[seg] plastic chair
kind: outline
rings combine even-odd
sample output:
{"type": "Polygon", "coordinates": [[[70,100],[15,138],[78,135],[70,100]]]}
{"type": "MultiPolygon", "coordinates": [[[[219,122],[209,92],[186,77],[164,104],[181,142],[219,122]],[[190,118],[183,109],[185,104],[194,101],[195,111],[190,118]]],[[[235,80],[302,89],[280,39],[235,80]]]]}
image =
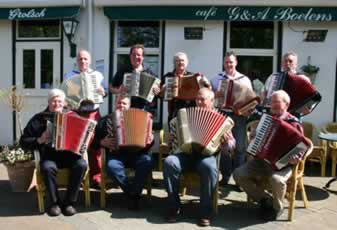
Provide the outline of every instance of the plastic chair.
{"type": "MultiPolygon", "coordinates": [[[[38,207],[41,214],[45,211],[44,200],[46,187],[44,183],[42,173],[41,175],[40,162],[40,154],[38,150],[34,150],[35,164],[36,186],[38,202],[38,207]]],[[[91,203],[90,194],[89,173],[89,163],[88,167],[83,178],[82,184],[82,188],[85,194],[85,207],[90,207],[91,203]]],[[[68,183],[69,173],[69,169],[60,169],[58,170],[57,179],[57,185],[60,187],[66,187],[68,183]]],[[[87,153],[83,155],[87,163],[88,163],[87,155],[87,153]]]]}
{"type": "MultiPolygon", "coordinates": [[[[113,182],[112,179],[109,178],[107,174],[106,167],[106,152],[105,148],[101,148],[101,160],[102,164],[101,173],[101,180],[100,187],[101,185],[100,192],[100,206],[101,208],[105,208],[106,206],[106,193],[108,189],[108,185],[109,186],[114,183],[113,182]]],[[[152,173],[150,173],[145,185],[145,189],[147,190],[147,195],[150,200],[152,193],[152,185],[151,187],[152,179],[152,173]]],[[[132,174],[134,174],[134,170],[130,169],[131,168],[126,168],[126,174],[129,178],[131,175],[132,174]]]]}
{"type": "MultiPolygon", "coordinates": [[[[317,145],[313,145],[313,150],[309,157],[307,157],[307,161],[312,162],[320,163],[321,165],[321,175],[323,178],[326,174],[326,170],[327,150],[327,142],[324,140],[318,139],[317,141],[317,145]]],[[[308,122],[303,122],[304,135],[308,138],[314,143],[314,137],[316,137],[317,139],[318,130],[312,123],[308,122]]]]}

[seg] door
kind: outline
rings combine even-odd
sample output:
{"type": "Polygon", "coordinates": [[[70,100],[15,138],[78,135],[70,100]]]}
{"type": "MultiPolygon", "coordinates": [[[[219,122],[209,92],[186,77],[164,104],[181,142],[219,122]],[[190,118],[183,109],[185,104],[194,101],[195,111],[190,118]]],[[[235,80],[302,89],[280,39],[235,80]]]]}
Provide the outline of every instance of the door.
{"type": "Polygon", "coordinates": [[[59,87],[60,83],[60,42],[18,42],[16,45],[16,85],[22,88],[23,101],[24,105],[21,113],[16,116],[16,134],[17,138],[20,137],[20,126],[23,129],[29,120],[34,114],[43,110],[47,107],[47,96],[50,89],[55,87],[59,87]]]}

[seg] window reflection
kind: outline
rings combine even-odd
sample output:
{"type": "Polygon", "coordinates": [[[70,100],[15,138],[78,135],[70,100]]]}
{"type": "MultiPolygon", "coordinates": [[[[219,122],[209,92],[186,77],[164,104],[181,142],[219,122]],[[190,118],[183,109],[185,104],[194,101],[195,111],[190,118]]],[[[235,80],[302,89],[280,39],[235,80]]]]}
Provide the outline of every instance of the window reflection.
{"type": "Polygon", "coordinates": [[[35,88],[35,50],[30,50],[26,49],[28,50],[23,50],[23,83],[25,88],[35,88]]]}

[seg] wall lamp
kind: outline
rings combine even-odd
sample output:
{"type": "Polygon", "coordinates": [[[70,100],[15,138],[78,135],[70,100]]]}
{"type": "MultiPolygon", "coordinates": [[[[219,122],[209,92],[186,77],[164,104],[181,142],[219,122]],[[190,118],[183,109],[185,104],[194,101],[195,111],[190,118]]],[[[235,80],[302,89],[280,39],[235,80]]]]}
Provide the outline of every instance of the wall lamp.
{"type": "Polygon", "coordinates": [[[62,23],[63,29],[64,32],[69,42],[70,46],[70,57],[74,58],[75,56],[76,58],[76,44],[72,42],[72,40],[74,36],[76,31],[79,24],[79,23],[80,22],[75,19],[63,19],[62,23]]]}

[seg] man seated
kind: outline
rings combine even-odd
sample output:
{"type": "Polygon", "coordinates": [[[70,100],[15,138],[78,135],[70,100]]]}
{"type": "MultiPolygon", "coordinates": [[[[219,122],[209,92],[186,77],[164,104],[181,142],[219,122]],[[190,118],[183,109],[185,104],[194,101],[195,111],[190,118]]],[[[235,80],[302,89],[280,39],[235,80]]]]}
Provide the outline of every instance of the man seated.
{"type": "MultiPolygon", "coordinates": [[[[153,143],[153,135],[151,132],[151,144],[138,152],[128,152],[124,150],[119,150],[117,146],[117,141],[116,136],[114,133],[113,126],[110,119],[111,115],[107,115],[100,120],[96,128],[94,140],[92,146],[95,148],[105,147],[107,152],[106,161],[101,163],[107,165],[107,175],[116,181],[127,196],[129,204],[128,203],[128,208],[132,210],[139,210],[139,200],[146,180],[152,169],[152,157],[148,152],[153,143]],[[135,176],[134,181],[131,185],[125,173],[125,169],[126,167],[135,169],[135,176]]],[[[128,97],[122,96],[118,96],[116,100],[116,110],[124,111],[130,109],[130,101],[128,97]]]]}
{"type": "Polygon", "coordinates": [[[47,123],[52,113],[61,113],[65,103],[65,96],[64,92],[58,89],[52,89],[48,95],[48,107],[43,111],[33,116],[25,128],[23,134],[20,139],[20,144],[23,148],[32,150],[37,149],[40,151],[41,157],[40,167],[43,178],[51,200],[51,205],[48,212],[50,216],[58,216],[61,212],[61,208],[64,215],[69,216],[76,214],[76,210],[73,206],[77,199],[79,189],[87,168],[87,163],[80,155],[67,151],[56,151],[50,144],[52,136],[51,132],[47,130],[47,123]],[[70,170],[69,182],[66,194],[65,199],[61,200],[57,189],[56,178],[58,169],[67,168],[70,170]]]}
{"type": "MultiPolygon", "coordinates": [[[[248,161],[243,165],[234,171],[233,177],[236,182],[247,194],[250,197],[254,200],[260,203],[261,214],[261,218],[265,220],[275,220],[283,213],[283,206],[282,202],[286,192],[287,181],[291,175],[292,171],[292,167],[288,166],[278,171],[273,170],[270,164],[263,160],[257,159],[255,159],[248,161]],[[268,177],[272,190],[272,198],[257,181],[262,178],[268,177]]],[[[271,114],[286,121],[297,129],[303,134],[303,129],[297,118],[287,112],[290,101],[289,95],[284,90],[278,90],[273,93],[271,99],[271,114]]],[[[304,152],[299,153],[289,157],[289,164],[296,164],[304,157],[304,152]]]]}
{"type": "MultiPolygon", "coordinates": [[[[200,176],[200,213],[199,226],[210,226],[210,219],[213,212],[213,196],[217,181],[218,175],[218,171],[216,159],[216,153],[209,156],[202,155],[199,153],[186,154],[186,153],[181,152],[176,154],[168,156],[164,161],[163,172],[165,188],[168,194],[168,209],[167,222],[172,223],[176,222],[177,218],[180,213],[180,199],[178,194],[180,185],[179,184],[181,174],[187,170],[196,170],[200,176]]],[[[203,88],[199,90],[196,100],[196,106],[209,109],[213,109],[214,99],[214,94],[209,88],[203,88]]],[[[231,140],[231,146],[235,146],[234,139],[230,133],[225,133],[224,136],[225,141],[231,140]]],[[[173,122],[175,118],[170,122],[173,122]]]]}

